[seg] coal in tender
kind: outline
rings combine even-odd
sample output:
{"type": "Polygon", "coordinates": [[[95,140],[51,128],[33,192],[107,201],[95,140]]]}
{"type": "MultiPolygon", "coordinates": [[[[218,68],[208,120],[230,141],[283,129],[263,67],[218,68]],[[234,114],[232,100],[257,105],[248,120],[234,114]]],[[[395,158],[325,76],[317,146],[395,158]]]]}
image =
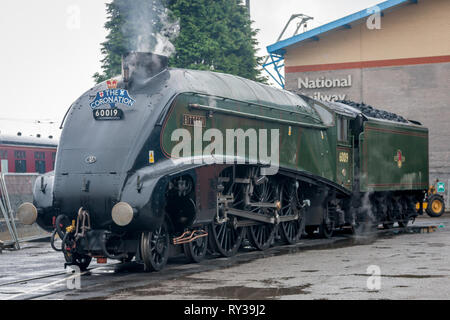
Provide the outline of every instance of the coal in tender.
{"type": "Polygon", "coordinates": [[[408,121],[404,118],[403,117],[393,113],[386,111],[374,108],[373,106],[365,104],[364,102],[360,102],[360,103],[348,100],[339,100],[335,102],[338,102],[350,106],[359,110],[365,115],[369,117],[386,120],[404,123],[408,123],[408,121]]]}

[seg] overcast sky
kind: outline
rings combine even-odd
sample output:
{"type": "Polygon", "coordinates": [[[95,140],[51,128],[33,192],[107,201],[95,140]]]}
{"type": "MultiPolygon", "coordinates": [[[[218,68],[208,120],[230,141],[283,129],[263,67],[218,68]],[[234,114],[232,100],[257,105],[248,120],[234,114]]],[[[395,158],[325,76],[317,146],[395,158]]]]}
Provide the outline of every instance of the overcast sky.
{"type": "MultiPolygon", "coordinates": [[[[95,84],[91,76],[100,69],[100,43],[105,40],[106,32],[103,27],[106,19],[105,0],[16,0],[12,1],[0,1],[0,37],[1,41],[0,66],[0,85],[1,91],[0,114],[0,133],[15,133],[20,131],[27,135],[38,133],[59,136],[59,125],[67,109],[76,98],[95,84]]],[[[253,26],[260,30],[257,36],[260,48],[259,55],[266,55],[265,46],[273,44],[291,15],[301,13],[315,17],[308,25],[309,30],[320,25],[349,14],[377,4],[382,0],[251,0],[251,17],[254,22],[253,26]]],[[[285,35],[291,36],[295,28],[294,23],[285,35]]]]}

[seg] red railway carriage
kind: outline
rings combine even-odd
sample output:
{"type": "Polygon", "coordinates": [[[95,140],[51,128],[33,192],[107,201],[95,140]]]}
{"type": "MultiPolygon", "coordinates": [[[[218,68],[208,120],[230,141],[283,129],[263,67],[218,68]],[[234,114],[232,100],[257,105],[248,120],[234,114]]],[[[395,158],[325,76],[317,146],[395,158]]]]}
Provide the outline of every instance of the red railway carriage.
{"type": "Polygon", "coordinates": [[[51,137],[45,138],[39,136],[5,135],[0,135],[0,160],[1,162],[0,169],[2,173],[44,173],[54,170],[54,166],[57,147],[57,141],[51,137]]]}

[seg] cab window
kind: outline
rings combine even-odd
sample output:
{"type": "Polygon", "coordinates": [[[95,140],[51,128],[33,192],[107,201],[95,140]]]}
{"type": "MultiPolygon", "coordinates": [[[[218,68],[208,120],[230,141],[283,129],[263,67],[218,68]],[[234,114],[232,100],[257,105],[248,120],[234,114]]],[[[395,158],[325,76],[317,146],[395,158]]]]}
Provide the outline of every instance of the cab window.
{"type": "Polygon", "coordinates": [[[348,142],[348,119],[345,118],[341,116],[337,116],[337,124],[336,122],[337,128],[337,135],[338,141],[343,142],[348,142]]]}

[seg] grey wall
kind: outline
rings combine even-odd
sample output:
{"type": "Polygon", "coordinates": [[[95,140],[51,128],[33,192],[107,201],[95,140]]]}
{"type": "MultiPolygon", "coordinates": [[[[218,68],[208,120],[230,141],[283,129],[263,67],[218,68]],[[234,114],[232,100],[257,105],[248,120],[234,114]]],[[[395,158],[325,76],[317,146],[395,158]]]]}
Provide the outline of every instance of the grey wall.
{"type": "Polygon", "coordinates": [[[345,94],[346,98],[358,102],[362,101],[377,108],[396,113],[406,118],[419,121],[425,126],[429,128],[430,164],[430,182],[437,178],[446,183],[450,176],[450,63],[440,63],[438,64],[431,64],[361,69],[355,69],[294,73],[286,73],[286,89],[292,91],[312,96],[319,91],[323,95],[345,94]],[[298,89],[298,77],[314,79],[321,77],[333,78],[343,78],[352,75],[352,87],[342,88],[298,89]]]}

